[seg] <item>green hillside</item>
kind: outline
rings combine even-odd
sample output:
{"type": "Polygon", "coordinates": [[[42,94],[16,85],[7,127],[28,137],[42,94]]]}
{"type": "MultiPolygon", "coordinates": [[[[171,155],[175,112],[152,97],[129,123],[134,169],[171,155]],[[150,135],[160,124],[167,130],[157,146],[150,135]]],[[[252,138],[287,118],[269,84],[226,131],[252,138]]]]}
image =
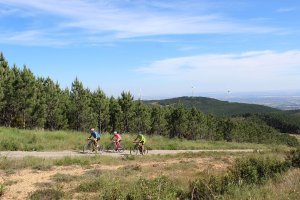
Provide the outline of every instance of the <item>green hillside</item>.
{"type": "Polygon", "coordinates": [[[300,119],[299,110],[294,110],[296,111],[280,111],[275,113],[261,114],[256,115],[261,119],[266,122],[266,124],[280,131],[280,132],[289,133],[300,134],[300,119]]]}
{"type": "Polygon", "coordinates": [[[261,105],[241,103],[235,103],[224,101],[219,100],[211,98],[203,97],[177,97],[179,98],[175,98],[160,100],[155,100],[143,101],[146,103],[153,104],[157,104],[165,106],[172,105],[179,103],[182,103],[186,108],[190,108],[194,107],[203,112],[207,114],[211,113],[212,114],[219,116],[227,116],[238,115],[246,113],[269,113],[279,111],[278,109],[273,108],[261,105]]]}

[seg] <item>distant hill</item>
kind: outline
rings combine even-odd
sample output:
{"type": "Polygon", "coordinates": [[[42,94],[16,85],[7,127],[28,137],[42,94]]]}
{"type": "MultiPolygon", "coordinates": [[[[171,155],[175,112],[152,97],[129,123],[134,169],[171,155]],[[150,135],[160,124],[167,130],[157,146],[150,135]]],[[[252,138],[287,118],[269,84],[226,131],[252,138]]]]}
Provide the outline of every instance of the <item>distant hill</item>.
{"type": "Polygon", "coordinates": [[[203,112],[207,114],[211,113],[212,114],[219,116],[227,116],[238,115],[246,113],[269,113],[276,112],[280,111],[280,110],[266,106],[254,104],[240,103],[236,103],[225,101],[223,101],[211,98],[203,97],[177,97],[179,98],[175,98],[160,100],[150,100],[144,101],[145,103],[152,104],[157,104],[165,106],[172,105],[174,105],[178,103],[182,103],[186,108],[190,108],[194,107],[203,112]]]}

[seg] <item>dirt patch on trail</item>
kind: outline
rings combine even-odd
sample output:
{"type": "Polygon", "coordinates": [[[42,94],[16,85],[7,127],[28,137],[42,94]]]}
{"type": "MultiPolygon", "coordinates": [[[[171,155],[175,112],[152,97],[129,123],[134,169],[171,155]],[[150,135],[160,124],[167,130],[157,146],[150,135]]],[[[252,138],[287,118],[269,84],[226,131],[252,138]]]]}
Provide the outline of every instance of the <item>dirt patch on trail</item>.
{"type": "MultiPolygon", "coordinates": [[[[83,167],[78,165],[66,166],[55,166],[45,171],[36,170],[32,169],[25,169],[17,171],[15,174],[9,175],[0,170],[0,183],[9,183],[5,187],[4,195],[0,199],[9,199],[20,200],[27,199],[31,193],[38,189],[42,186],[51,187],[56,183],[52,179],[53,175],[60,174],[75,176],[83,175],[89,171],[94,169],[101,170],[116,170],[125,167],[129,165],[138,165],[144,168],[158,168],[162,169],[165,167],[171,167],[178,165],[186,164],[188,168],[190,163],[199,170],[204,170],[208,168],[208,167],[215,170],[224,170],[233,163],[234,158],[228,157],[222,159],[218,158],[191,158],[169,159],[162,161],[153,161],[140,163],[138,161],[120,165],[108,165],[94,164],[87,167],[83,167]]],[[[155,176],[155,170],[152,172],[146,176],[151,177],[155,176]]],[[[173,175],[171,174],[165,174],[168,175],[173,175]]],[[[156,174],[156,176],[160,174],[156,174]]]]}
{"type": "MultiPolygon", "coordinates": [[[[115,170],[119,167],[123,167],[121,165],[119,166],[97,165],[93,165],[87,169],[81,166],[75,165],[70,166],[65,166],[53,167],[47,171],[43,171],[31,169],[18,170],[15,174],[3,176],[2,179],[4,183],[14,183],[5,187],[4,196],[1,198],[6,199],[23,200],[27,198],[29,194],[37,189],[39,185],[44,185],[48,184],[51,185],[51,177],[59,173],[60,174],[73,175],[79,176],[90,170],[94,168],[96,169],[109,170],[115,170]]],[[[1,175],[5,173],[0,173],[1,175]]]]}

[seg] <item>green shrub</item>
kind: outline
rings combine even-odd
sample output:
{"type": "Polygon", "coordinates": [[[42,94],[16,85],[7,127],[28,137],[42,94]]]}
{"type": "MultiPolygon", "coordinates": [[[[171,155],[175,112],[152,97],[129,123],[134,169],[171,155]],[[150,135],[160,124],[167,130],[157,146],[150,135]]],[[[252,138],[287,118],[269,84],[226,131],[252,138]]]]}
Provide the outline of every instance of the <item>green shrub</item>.
{"type": "Polygon", "coordinates": [[[76,191],[83,192],[96,192],[100,190],[102,190],[102,189],[107,187],[106,182],[107,184],[107,181],[100,179],[102,178],[98,178],[96,179],[92,179],[82,183],[78,186],[76,191]]]}
{"type": "Polygon", "coordinates": [[[248,157],[250,158],[246,158],[238,159],[230,170],[229,172],[229,176],[231,177],[235,184],[241,185],[242,184],[259,184],[263,183],[267,179],[275,177],[276,175],[281,173],[287,171],[288,167],[289,167],[286,162],[278,160],[278,159],[267,157],[248,157]]]}
{"type": "Polygon", "coordinates": [[[56,181],[57,182],[65,182],[67,183],[78,179],[78,178],[77,176],[73,176],[68,174],[63,174],[57,173],[59,174],[55,174],[52,178],[52,180],[56,181]]]}
{"type": "Polygon", "coordinates": [[[59,200],[64,198],[64,194],[61,190],[57,190],[52,188],[48,189],[44,189],[38,190],[34,192],[30,195],[30,199],[33,200],[59,200]]]}
{"type": "Polygon", "coordinates": [[[102,195],[101,194],[101,199],[106,200],[114,200],[125,199],[124,191],[122,190],[124,190],[122,186],[118,184],[117,184],[112,188],[105,188],[105,189],[102,195]]]}
{"type": "Polygon", "coordinates": [[[185,198],[181,197],[181,199],[214,199],[217,197],[216,196],[224,194],[228,189],[228,183],[226,178],[219,176],[207,175],[206,173],[206,175],[202,177],[197,179],[190,184],[190,191],[185,198]]]}
{"type": "Polygon", "coordinates": [[[300,168],[300,148],[298,148],[295,150],[290,151],[287,155],[287,162],[290,163],[291,166],[295,167],[300,168]]]}
{"type": "Polygon", "coordinates": [[[91,163],[89,162],[91,162],[89,158],[86,158],[74,157],[67,156],[63,158],[55,161],[55,165],[59,165],[61,166],[68,165],[76,165],[74,164],[79,165],[87,165],[91,163]]]}
{"type": "Polygon", "coordinates": [[[133,186],[133,187],[130,192],[126,195],[126,199],[141,199],[145,200],[152,199],[176,199],[176,196],[178,196],[178,189],[173,182],[163,175],[152,180],[147,180],[143,178],[139,179],[133,186]]]}
{"type": "Polygon", "coordinates": [[[15,151],[20,150],[18,143],[18,142],[13,139],[3,139],[2,141],[1,139],[0,146],[1,150],[8,150],[15,151]]]}
{"type": "Polygon", "coordinates": [[[5,187],[4,189],[4,184],[0,183],[0,197],[4,195],[4,191],[5,187]]]}
{"type": "Polygon", "coordinates": [[[249,157],[243,158],[237,160],[233,166],[226,175],[220,176],[205,174],[198,178],[190,184],[188,192],[180,195],[179,199],[185,200],[186,199],[218,199],[222,195],[227,194],[241,186],[246,187],[258,184],[262,184],[267,180],[275,177],[279,174],[288,170],[289,166],[287,162],[270,157],[258,157],[253,156],[249,157]]]}

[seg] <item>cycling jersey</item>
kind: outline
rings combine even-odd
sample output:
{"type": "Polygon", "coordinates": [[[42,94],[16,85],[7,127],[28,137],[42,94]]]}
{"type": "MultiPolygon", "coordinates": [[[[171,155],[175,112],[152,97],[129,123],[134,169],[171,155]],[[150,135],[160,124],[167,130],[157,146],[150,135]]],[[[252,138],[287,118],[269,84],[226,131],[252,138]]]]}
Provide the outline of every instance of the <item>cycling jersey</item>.
{"type": "Polygon", "coordinates": [[[122,139],[120,135],[118,134],[114,134],[114,139],[117,140],[121,140],[122,139]]]}
{"type": "Polygon", "coordinates": [[[143,136],[145,135],[139,134],[136,139],[137,141],[137,139],[141,142],[145,143],[146,141],[145,137],[143,136]]]}
{"type": "Polygon", "coordinates": [[[92,131],[91,134],[92,137],[96,139],[98,139],[99,138],[100,140],[101,134],[95,131],[92,131]]]}

